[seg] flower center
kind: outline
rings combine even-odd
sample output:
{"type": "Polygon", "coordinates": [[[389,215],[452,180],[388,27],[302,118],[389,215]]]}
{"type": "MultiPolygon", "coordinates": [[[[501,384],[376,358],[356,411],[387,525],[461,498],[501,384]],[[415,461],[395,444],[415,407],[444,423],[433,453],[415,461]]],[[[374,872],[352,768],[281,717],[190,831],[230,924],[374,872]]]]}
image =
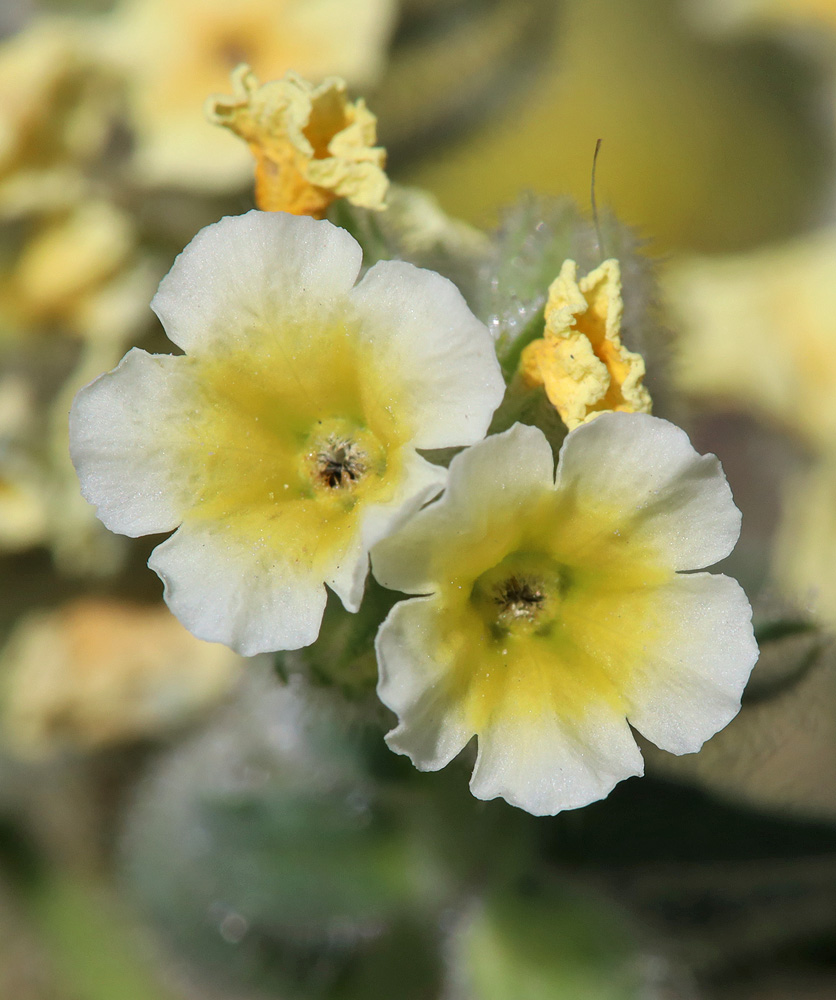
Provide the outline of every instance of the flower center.
{"type": "Polygon", "coordinates": [[[522,618],[532,622],[536,620],[546,598],[545,589],[541,580],[531,577],[513,575],[494,587],[493,601],[497,608],[497,620],[502,623],[512,623],[522,618]]]}
{"type": "Polygon", "coordinates": [[[557,617],[561,600],[569,584],[569,569],[538,553],[515,552],[478,577],[471,592],[471,602],[476,606],[489,629],[496,638],[529,634],[545,635],[550,631],[557,617]]]}
{"type": "Polygon", "coordinates": [[[315,455],[315,475],[321,483],[332,489],[341,488],[348,488],[362,477],[366,470],[367,456],[354,441],[339,438],[333,435],[327,442],[324,448],[315,455]]]}
{"type": "Polygon", "coordinates": [[[304,449],[303,460],[306,475],[313,484],[316,493],[351,493],[371,477],[380,478],[387,468],[384,449],[373,433],[367,429],[354,425],[349,421],[337,418],[318,422],[304,449]]]}

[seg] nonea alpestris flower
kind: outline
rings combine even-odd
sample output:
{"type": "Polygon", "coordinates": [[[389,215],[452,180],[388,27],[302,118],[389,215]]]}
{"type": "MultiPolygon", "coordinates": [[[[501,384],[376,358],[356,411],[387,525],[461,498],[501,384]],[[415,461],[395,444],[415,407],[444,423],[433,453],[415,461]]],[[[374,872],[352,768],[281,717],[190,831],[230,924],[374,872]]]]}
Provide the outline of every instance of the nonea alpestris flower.
{"type": "Polygon", "coordinates": [[[183,623],[200,638],[224,642],[244,654],[301,647],[317,639],[328,585],[350,611],[358,610],[367,573],[369,548],[442,488],[447,471],[429,463],[415,451],[470,444],[482,437],[505,389],[489,335],[449,280],[402,262],[379,262],[355,285],[363,253],[351,235],[327,222],[278,213],[253,212],[223,220],[202,230],[176,261],[151,304],[184,356],[152,355],[134,348],[114,371],[97,379],[77,395],[70,417],[71,451],[84,494],[110,529],[133,536],[179,529],[152,552],[149,564],[164,580],[166,601],[183,623]]]}
{"type": "Polygon", "coordinates": [[[643,762],[629,725],[659,746],[677,754],[693,752],[734,717],[757,654],[748,602],[738,583],[722,575],[687,572],[709,566],[732,551],[741,520],[716,457],[697,455],[684,432],[666,421],[643,414],[605,414],[571,432],[563,445],[555,481],[552,450],[539,429],[519,425],[476,445],[453,459],[445,495],[373,549],[373,572],[384,585],[421,596],[396,604],[378,633],[379,697],[400,719],[386,741],[425,771],[444,767],[476,734],[479,752],[470,785],[474,795],[487,800],[498,796],[539,816],[578,807],[605,796],[620,779],[642,773],[643,762]]]}

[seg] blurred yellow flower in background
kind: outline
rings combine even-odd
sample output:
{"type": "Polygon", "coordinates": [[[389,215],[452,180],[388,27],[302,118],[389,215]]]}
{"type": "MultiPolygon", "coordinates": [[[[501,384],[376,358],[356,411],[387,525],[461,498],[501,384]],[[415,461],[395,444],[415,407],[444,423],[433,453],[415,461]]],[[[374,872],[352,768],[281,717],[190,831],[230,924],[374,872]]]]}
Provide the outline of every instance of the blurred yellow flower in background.
{"type": "Polygon", "coordinates": [[[0,43],[0,218],[13,218],[28,211],[63,207],[77,199],[84,190],[83,170],[102,154],[112,130],[118,99],[118,81],[96,53],[91,32],[81,22],[46,18],[34,20],[27,28],[0,43]]]}
{"type": "Polygon", "coordinates": [[[791,479],[786,488],[785,513],[780,524],[775,546],[773,573],[783,592],[792,595],[800,608],[832,628],[836,628],[836,514],[836,450],[791,479]]]}
{"type": "MultiPolygon", "coordinates": [[[[610,205],[622,220],[663,246],[718,252],[785,236],[814,205],[824,181],[823,132],[813,133],[818,120],[804,113],[797,96],[809,92],[809,82],[789,60],[780,61],[773,50],[766,59],[750,48],[700,37],[684,15],[684,4],[667,0],[561,0],[553,38],[537,39],[552,48],[541,64],[527,63],[529,87],[509,96],[508,103],[467,134],[451,135],[456,141],[410,166],[406,180],[435,192],[445,210],[480,225],[495,219],[497,207],[512,202],[525,187],[548,194],[570,194],[581,204],[588,204],[591,162],[597,139],[604,139],[597,180],[599,203],[610,205]]],[[[384,107],[376,106],[385,127],[384,107]]]]}
{"type": "Polygon", "coordinates": [[[338,74],[352,86],[365,86],[373,82],[381,71],[395,12],[395,0],[245,0],[232,4],[224,0],[124,0],[116,6],[102,38],[107,52],[116,58],[128,80],[128,98],[137,138],[136,164],[140,177],[150,183],[219,190],[245,182],[251,163],[243,147],[205,121],[200,112],[208,95],[224,91],[231,70],[241,63],[248,63],[260,79],[273,80],[292,70],[314,81],[338,74]]]}
{"type": "Polygon", "coordinates": [[[31,384],[22,375],[9,372],[0,377],[0,552],[17,551],[41,542],[45,536],[48,517],[45,498],[42,491],[42,478],[37,461],[20,444],[31,435],[35,417],[35,402],[31,384]]]}
{"type": "Polygon", "coordinates": [[[663,290],[680,336],[676,376],[682,390],[704,399],[718,399],[750,409],[798,434],[812,449],[836,449],[836,229],[824,229],[791,242],[742,255],[683,259],[671,264],[662,277],[663,290]]]}
{"type": "Polygon", "coordinates": [[[783,487],[782,513],[774,542],[771,577],[775,588],[802,609],[832,627],[836,625],[836,590],[833,568],[836,541],[836,229],[828,227],[790,242],[743,255],[682,259],[671,264],[663,275],[663,290],[680,336],[675,376],[680,389],[702,402],[750,412],[797,438],[806,454],[806,467],[793,473],[783,487]]]}
{"type": "Polygon", "coordinates": [[[242,64],[232,73],[233,98],[211,98],[206,109],[211,121],[227,128],[247,142],[256,162],[255,199],[258,208],[267,211],[281,211],[321,218],[332,201],[342,196],[358,207],[382,209],[389,182],[383,170],[386,150],[376,146],[376,120],[362,99],[352,103],[347,98],[345,81],[332,76],[316,87],[293,72],[261,86],[249,66],[242,64]]]}
{"type": "Polygon", "coordinates": [[[39,756],[67,749],[83,750],[150,736],[187,721],[199,711],[208,708],[233,687],[242,660],[225,647],[195,640],[164,607],[146,607],[93,597],[70,602],[55,612],[33,612],[21,620],[0,655],[2,739],[19,755],[39,756]]]}
{"type": "Polygon", "coordinates": [[[570,430],[604,412],[651,412],[651,398],[643,384],[645,365],[642,356],[629,350],[621,343],[620,332],[623,307],[619,263],[611,258],[577,282],[577,263],[568,259],[550,288],[545,310],[545,336],[527,345],[522,354],[521,369],[524,381],[530,386],[543,385],[548,397],[570,430]]]}
{"type": "Polygon", "coordinates": [[[16,233],[9,234],[0,263],[0,340],[47,332],[125,343],[148,314],[148,301],[156,282],[151,265],[141,253],[132,217],[108,200],[88,196],[65,210],[31,215],[16,233]]]}

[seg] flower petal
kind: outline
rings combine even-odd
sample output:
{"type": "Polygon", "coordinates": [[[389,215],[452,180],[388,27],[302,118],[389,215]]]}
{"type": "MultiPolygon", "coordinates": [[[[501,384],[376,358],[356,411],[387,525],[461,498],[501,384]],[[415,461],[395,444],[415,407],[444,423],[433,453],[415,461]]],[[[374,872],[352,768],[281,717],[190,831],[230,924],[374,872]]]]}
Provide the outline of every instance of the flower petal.
{"type": "Polygon", "coordinates": [[[400,724],[386,736],[386,743],[396,752],[409,756],[415,766],[422,770],[438,770],[451,761],[463,748],[474,733],[466,724],[463,711],[448,695],[446,687],[447,667],[429,653],[421,639],[432,636],[437,628],[438,604],[431,596],[398,603],[390,612],[378,633],[375,645],[379,669],[378,695],[383,703],[398,715],[400,724]]]}
{"type": "Polygon", "coordinates": [[[570,496],[578,509],[593,510],[607,506],[606,514],[602,511],[602,531],[609,526],[639,544],[645,544],[676,570],[701,569],[729,555],[739,535],[741,516],[716,456],[697,454],[684,431],[667,421],[644,414],[606,413],[568,434],[561,453],[557,473],[558,489],[570,496]]]}
{"type": "Polygon", "coordinates": [[[351,294],[362,325],[361,335],[372,348],[372,362],[385,377],[379,376],[379,383],[390,387],[391,404],[417,429],[413,444],[416,448],[431,449],[474,443],[486,434],[493,412],[502,400],[505,388],[491,338],[485,326],[472,314],[456,286],[438,274],[398,261],[382,261],[372,267],[351,294]]]}
{"type": "Polygon", "coordinates": [[[449,563],[451,545],[469,550],[486,545],[487,537],[503,518],[513,524],[530,505],[533,492],[553,490],[554,458],[547,440],[539,429],[517,423],[508,431],[485,439],[477,448],[470,448],[455,457],[451,463],[443,502],[423,509],[397,532],[375,546],[372,555],[373,571],[380,584],[412,595],[435,591],[439,579],[437,561],[440,554],[449,563]],[[427,545],[428,538],[445,541],[439,545],[427,545]]]}
{"type": "Polygon", "coordinates": [[[472,793],[479,799],[501,798],[535,815],[553,815],[562,810],[581,807],[606,796],[620,780],[643,773],[644,767],[639,749],[625,719],[607,706],[590,706],[584,719],[569,726],[547,709],[538,717],[511,718],[499,715],[480,736],[477,760],[470,784],[472,793]]]}
{"type": "Polygon", "coordinates": [[[704,742],[729,723],[739,710],[742,691],[759,654],[751,623],[751,609],[744,592],[736,581],[723,575],[700,573],[679,576],[657,592],[658,614],[676,626],[664,630],[665,642],[648,646],[643,663],[631,675],[624,692],[628,705],[628,719],[633,726],[660,748],[679,754],[698,751],[704,742]]]}
{"type": "Polygon", "coordinates": [[[139,349],[131,350],[114,371],[100,376],[77,394],[70,413],[70,452],[80,480],[83,497],[97,507],[97,515],[109,529],[132,537],[171,530],[179,524],[189,503],[186,488],[188,481],[179,458],[182,444],[180,433],[188,421],[187,407],[190,394],[184,389],[182,359],[167,355],[152,355],[139,349]]]}
{"type": "Polygon", "coordinates": [[[234,345],[239,347],[271,340],[282,327],[299,328],[311,317],[320,327],[355,282],[362,262],[362,249],[346,231],[327,222],[283,214],[252,211],[242,216],[226,217],[200,231],[177,258],[151,303],[172,341],[189,353],[208,353],[234,345]]]}
{"type": "Polygon", "coordinates": [[[379,541],[397,530],[405,523],[425,504],[442,490],[447,476],[447,469],[433,465],[415,453],[407,453],[404,462],[404,474],[397,493],[388,503],[372,505],[364,513],[360,532],[355,540],[352,559],[346,556],[326,582],[341,599],[347,610],[358,611],[362,600],[369,563],[368,551],[379,541]]]}
{"type": "Polygon", "coordinates": [[[152,552],[148,565],[164,580],[164,600],[182,623],[198,638],[223,643],[245,656],[280,649],[294,649],[311,644],[317,638],[326,601],[326,592],[320,577],[311,574],[309,568],[277,551],[256,551],[250,539],[236,539],[222,522],[185,524],[152,552]]]}

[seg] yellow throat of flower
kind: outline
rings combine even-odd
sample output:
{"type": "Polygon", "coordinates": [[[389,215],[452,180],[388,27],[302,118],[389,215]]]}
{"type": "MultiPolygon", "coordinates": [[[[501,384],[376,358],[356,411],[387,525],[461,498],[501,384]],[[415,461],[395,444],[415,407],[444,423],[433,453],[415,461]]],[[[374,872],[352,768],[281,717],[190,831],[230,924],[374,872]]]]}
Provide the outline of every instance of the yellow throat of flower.
{"type": "Polygon", "coordinates": [[[523,721],[548,711],[570,724],[581,720],[590,706],[604,702],[619,711],[625,710],[622,693],[629,686],[625,681],[642,666],[643,649],[663,631],[678,627],[659,606],[658,587],[668,584],[675,574],[655,553],[619,533],[615,509],[578,510],[567,498],[550,493],[531,506],[522,524],[491,525],[484,544],[453,555],[449,560],[457,575],[444,584],[438,594],[439,659],[450,664],[451,696],[462,705],[473,732],[483,732],[495,716],[523,721]]]}
{"type": "Polygon", "coordinates": [[[400,481],[403,446],[409,435],[376,400],[377,393],[348,328],[338,323],[306,344],[301,337],[290,357],[286,352],[265,350],[256,358],[249,352],[210,359],[190,357],[187,363],[195,367],[193,414],[186,451],[195,502],[186,519],[218,521],[268,554],[291,541],[314,564],[350,542],[365,503],[387,502],[400,481]]]}

